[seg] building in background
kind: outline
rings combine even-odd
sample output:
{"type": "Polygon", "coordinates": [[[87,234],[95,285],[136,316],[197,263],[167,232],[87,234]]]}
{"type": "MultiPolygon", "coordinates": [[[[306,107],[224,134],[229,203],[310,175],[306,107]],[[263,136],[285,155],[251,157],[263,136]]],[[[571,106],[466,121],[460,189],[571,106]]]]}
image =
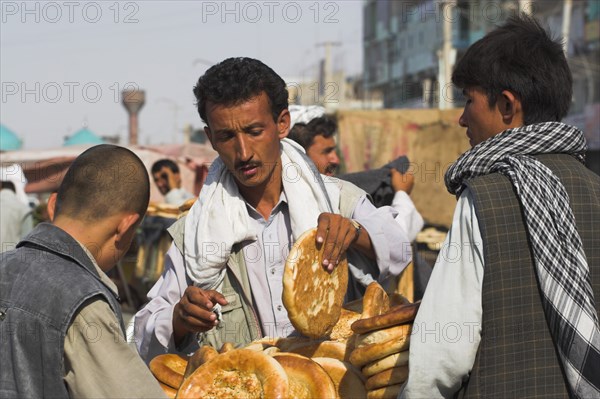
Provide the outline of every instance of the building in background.
{"type": "Polygon", "coordinates": [[[516,12],[526,12],[540,20],[553,34],[567,39],[566,55],[573,75],[573,103],[565,122],[576,126],[585,131],[590,151],[588,157],[588,166],[600,174],[600,0],[393,0],[366,0],[363,10],[363,42],[364,52],[363,95],[368,97],[368,93],[382,93],[384,108],[444,108],[444,101],[449,101],[449,107],[459,107],[463,105],[462,95],[451,88],[448,75],[443,70],[446,65],[450,71],[468,47],[516,12]],[[449,51],[445,57],[444,48],[446,37],[449,51]],[[445,22],[449,29],[444,31],[445,22]]]}

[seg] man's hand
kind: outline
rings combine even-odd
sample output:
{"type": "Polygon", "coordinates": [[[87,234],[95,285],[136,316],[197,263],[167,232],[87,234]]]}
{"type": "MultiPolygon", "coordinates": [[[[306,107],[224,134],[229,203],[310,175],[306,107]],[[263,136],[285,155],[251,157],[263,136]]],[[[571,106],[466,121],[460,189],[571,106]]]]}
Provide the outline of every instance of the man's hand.
{"type": "Polygon", "coordinates": [[[403,191],[410,195],[414,185],[414,175],[408,172],[404,173],[399,172],[397,169],[391,168],[390,172],[391,180],[391,185],[395,192],[399,191],[403,191]]]}
{"type": "Polygon", "coordinates": [[[353,244],[358,243],[359,240],[363,241],[364,246],[365,235],[370,247],[370,240],[366,231],[363,228],[358,236],[357,231],[350,219],[337,214],[327,213],[319,214],[316,238],[316,244],[318,249],[324,246],[323,258],[322,265],[328,272],[332,272],[348,249],[353,244]]]}
{"type": "Polygon", "coordinates": [[[213,290],[203,290],[194,286],[188,286],[180,300],[175,306],[173,313],[173,334],[176,345],[189,333],[204,332],[209,330],[218,324],[217,317],[212,310],[215,304],[227,305],[228,303],[222,294],[213,290]]]}

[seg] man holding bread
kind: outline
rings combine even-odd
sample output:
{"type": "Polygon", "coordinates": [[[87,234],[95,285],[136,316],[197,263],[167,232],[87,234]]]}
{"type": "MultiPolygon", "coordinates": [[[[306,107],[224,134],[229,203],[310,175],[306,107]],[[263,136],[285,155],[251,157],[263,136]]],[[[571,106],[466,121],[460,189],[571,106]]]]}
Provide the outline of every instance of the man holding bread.
{"type": "Polygon", "coordinates": [[[0,254],[0,351],[1,355],[0,378],[0,398],[158,398],[166,396],[136,351],[127,344],[116,286],[106,274],[128,250],[148,206],[150,185],[148,173],[140,159],[128,149],[112,145],[99,145],[86,150],[70,165],[56,196],[51,196],[48,210],[53,223],[41,223],[12,250],[0,254]]]}
{"type": "Polygon", "coordinates": [[[400,398],[472,397],[526,398],[600,398],[600,335],[598,319],[600,297],[600,177],[584,167],[586,144],[582,131],[559,121],[567,114],[572,94],[572,77],[560,42],[551,39],[546,31],[530,16],[512,18],[471,46],[456,66],[452,79],[456,86],[463,88],[466,104],[458,123],[466,129],[472,148],[461,156],[445,175],[446,186],[458,199],[452,226],[433,271],[414,325],[411,338],[408,381],[400,398]]]}
{"type": "Polygon", "coordinates": [[[409,241],[394,220],[394,211],[389,207],[377,209],[368,200],[364,192],[353,185],[335,179],[325,182],[300,146],[286,138],[290,125],[286,84],[274,71],[260,61],[248,58],[230,58],[210,68],[199,80],[194,90],[200,116],[206,124],[205,133],[219,156],[213,164],[197,201],[188,214],[170,229],[174,242],[166,256],[164,273],[148,295],[150,302],[137,313],[135,323],[136,343],[142,357],[148,361],[161,352],[191,353],[201,344],[209,344],[218,349],[226,340],[241,346],[263,336],[283,337],[295,334],[282,301],[282,280],[285,261],[293,242],[307,230],[317,227],[316,245],[324,247],[322,267],[331,272],[347,250],[351,277],[347,295],[349,300],[360,296],[368,283],[400,273],[410,259],[409,241]]]}

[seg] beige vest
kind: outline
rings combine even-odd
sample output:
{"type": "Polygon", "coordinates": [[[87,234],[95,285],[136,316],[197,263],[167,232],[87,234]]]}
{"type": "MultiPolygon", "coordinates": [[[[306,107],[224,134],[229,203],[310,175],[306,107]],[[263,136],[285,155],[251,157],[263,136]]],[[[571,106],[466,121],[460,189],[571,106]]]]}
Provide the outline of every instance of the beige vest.
{"type": "MultiPolygon", "coordinates": [[[[254,308],[249,280],[241,245],[234,245],[232,253],[226,265],[227,269],[222,286],[222,292],[229,304],[222,307],[222,320],[217,327],[203,334],[199,334],[198,345],[210,345],[218,349],[226,342],[232,342],[238,347],[243,346],[263,336],[258,317],[254,308]]],[[[365,192],[351,183],[340,181],[340,206],[339,213],[345,217],[351,217],[359,199],[365,192]]],[[[168,230],[173,238],[173,242],[183,255],[185,251],[184,244],[184,224],[185,216],[171,226],[168,230]]],[[[368,271],[373,271],[373,262],[365,263],[366,258],[355,256],[351,259],[349,252],[349,257],[358,268],[368,271]]],[[[350,278],[348,300],[354,299],[361,292],[360,283],[350,278]]]]}

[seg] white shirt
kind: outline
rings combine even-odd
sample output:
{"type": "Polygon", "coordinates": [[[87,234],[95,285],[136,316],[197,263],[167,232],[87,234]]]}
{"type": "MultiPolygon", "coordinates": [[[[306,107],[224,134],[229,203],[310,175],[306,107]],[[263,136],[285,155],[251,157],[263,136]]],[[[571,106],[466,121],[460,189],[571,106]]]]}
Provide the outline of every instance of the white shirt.
{"type": "Polygon", "coordinates": [[[182,188],[174,188],[169,191],[165,196],[165,201],[167,204],[176,205],[178,206],[183,204],[187,200],[194,197],[193,195],[182,188]]]}
{"type": "Polygon", "coordinates": [[[408,194],[403,191],[397,191],[394,196],[391,207],[395,209],[398,213],[395,219],[405,231],[410,241],[414,241],[418,233],[420,232],[424,225],[424,221],[422,217],[415,207],[413,202],[408,194]]]}
{"type": "Polygon", "coordinates": [[[441,249],[431,275],[418,313],[414,322],[410,345],[409,366],[409,378],[398,398],[451,398],[460,388],[463,382],[468,376],[473,366],[481,337],[482,307],[482,286],[484,267],[483,244],[471,192],[466,188],[459,198],[456,206],[451,228],[441,249]]]}

